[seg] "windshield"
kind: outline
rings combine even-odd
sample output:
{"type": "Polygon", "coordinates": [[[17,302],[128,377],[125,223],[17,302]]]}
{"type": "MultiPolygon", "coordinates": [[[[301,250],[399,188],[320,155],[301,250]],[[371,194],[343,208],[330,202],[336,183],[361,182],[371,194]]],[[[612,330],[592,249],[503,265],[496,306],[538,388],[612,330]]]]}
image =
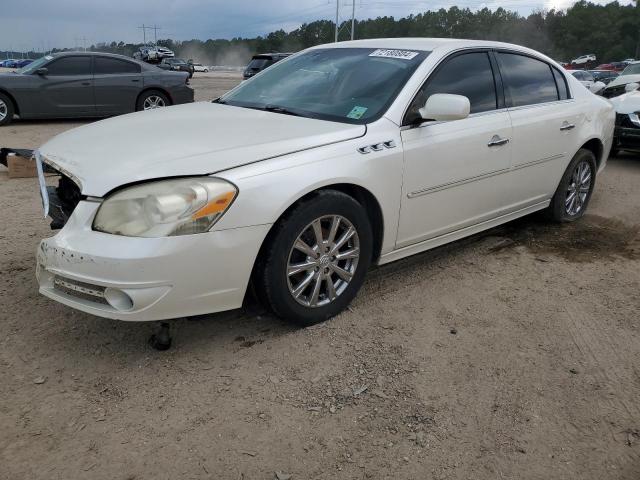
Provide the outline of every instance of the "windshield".
{"type": "Polygon", "coordinates": [[[363,48],[329,48],[315,49],[283,60],[265,70],[258,76],[244,83],[221,98],[218,102],[243,107],[278,111],[308,117],[350,123],[362,124],[376,120],[383,114],[421,62],[426,58],[429,52],[363,48]]]}
{"type": "Polygon", "coordinates": [[[254,58],[249,63],[247,68],[254,69],[259,69],[263,67],[269,62],[269,58],[254,58]]]}
{"type": "Polygon", "coordinates": [[[23,67],[17,70],[16,69],[16,73],[23,74],[30,74],[50,61],[55,57],[49,55],[45,55],[47,56],[42,57],[23,67]]]}
{"type": "Polygon", "coordinates": [[[629,65],[622,71],[621,75],[640,74],[640,63],[636,64],[633,64],[629,65]]]}

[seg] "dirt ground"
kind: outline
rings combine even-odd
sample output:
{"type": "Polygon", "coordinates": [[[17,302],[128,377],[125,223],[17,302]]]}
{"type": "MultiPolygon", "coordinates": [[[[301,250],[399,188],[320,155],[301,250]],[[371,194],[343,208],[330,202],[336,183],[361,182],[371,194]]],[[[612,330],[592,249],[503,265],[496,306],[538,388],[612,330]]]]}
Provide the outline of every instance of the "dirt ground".
{"type": "MultiPolygon", "coordinates": [[[[105,320],[74,311],[38,295],[34,275],[34,253],[40,239],[52,234],[41,212],[35,179],[9,180],[4,169],[0,175],[0,479],[368,479],[640,479],[640,158],[627,155],[612,159],[599,179],[587,217],[567,226],[548,225],[535,215],[457,243],[371,271],[365,286],[348,311],[323,325],[300,330],[257,310],[175,322],[173,349],[161,354],[145,344],[153,326],[105,320]]],[[[0,145],[31,148],[79,122],[18,122],[0,130],[0,145]]],[[[197,74],[193,82],[199,99],[212,98],[237,82],[237,77],[197,74]]]]}

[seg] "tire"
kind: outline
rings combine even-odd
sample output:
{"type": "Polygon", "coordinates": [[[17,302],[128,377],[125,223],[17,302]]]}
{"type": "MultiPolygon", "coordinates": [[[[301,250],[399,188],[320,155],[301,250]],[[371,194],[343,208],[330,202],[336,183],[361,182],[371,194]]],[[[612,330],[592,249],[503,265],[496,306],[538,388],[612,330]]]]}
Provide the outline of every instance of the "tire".
{"type": "Polygon", "coordinates": [[[15,111],[15,108],[13,102],[9,97],[4,94],[0,93],[0,126],[7,125],[12,122],[15,111]]]}
{"type": "Polygon", "coordinates": [[[577,220],[583,216],[587,208],[595,185],[596,175],[596,160],[594,155],[591,151],[584,149],[580,149],[575,155],[569,164],[552,199],[547,211],[548,217],[552,220],[558,222],[569,222],[577,220]]]}
{"type": "Polygon", "coordinates": [[[259,297],[278,316],[302,326],[308,326],[327,320],[344,310],[354,298],[361,287],[371,262],[373,248],[371,224],[363,206],[353,198],[341,192],[328,190],[319,192],[311,197],[301,201],[277,222],[261,254],[256,270],[255,286],[259,297]],[[325,251],[321,253],[313,224],[319,222],[325,251]],[[351,228],[356,232],[342,246],[337,246],[351,228]],[[306,244],[306,248],[301,250],[293,245],[300,240],[306,244]],[[335,221],[337,226],[333,241],[329,238],[335,221]],[[355,255],[359,256],[341,259],[337,256],[355,255]],[[298,272],[288,274],[290,269],[298,272]]]}
{"type": "Polygon", "coordinates": [[[208,73],[209,71],[210,70],[206,69],[205,68],[204,73],[208,73]]]}
{"type": "Polygon", "coordinates": [[[138,98],[136,105],[136,111],[149,110],[147,109],[159,108],[171,105],[171,104],[167,96],[163,93],[157,90],[149,90],[142,93],[138,98]],[[153,107],[146,108],[145,104],[148,102],[152,104],[156,102],[157,98],[157,106],[153,107]]]}

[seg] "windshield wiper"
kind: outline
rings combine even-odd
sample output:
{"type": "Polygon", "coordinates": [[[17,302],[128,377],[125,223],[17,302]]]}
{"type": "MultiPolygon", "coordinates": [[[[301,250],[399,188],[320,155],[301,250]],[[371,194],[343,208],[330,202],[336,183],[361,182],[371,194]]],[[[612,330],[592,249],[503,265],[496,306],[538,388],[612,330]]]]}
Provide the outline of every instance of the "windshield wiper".
{"type": "Polygon", "coordinates": [[[300,114],[295,112],[288,109],[287,108],[275,105],[268,104],[261,108],[264,110],[271,112],[285,114],[295,116],[303,116],[300,114]]]}

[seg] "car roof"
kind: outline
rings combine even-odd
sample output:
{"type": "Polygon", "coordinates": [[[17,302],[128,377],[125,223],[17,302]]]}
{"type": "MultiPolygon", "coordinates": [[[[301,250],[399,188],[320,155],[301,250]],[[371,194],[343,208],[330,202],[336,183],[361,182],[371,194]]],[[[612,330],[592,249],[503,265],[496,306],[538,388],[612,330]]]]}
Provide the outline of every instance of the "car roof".
{"type": "Polygon", "coordinates": [[[146,63],[124,55],[115,54],[102,52],[80,51],[67,51],[63,52],[56,52],[49,55],[55,58],[61,58],[66,56],[85,55],[96,57],[114,58],[128,61],[137,64],[141,66],[143,70],[149,70],[150,65],[146,63]]]}
{"type": "Polygon", "coordinates": [[[540,57],[549,58],[538,52],[533,50],[519,45],[493,41],[466,39],[432,38],[414,37],[407,37],[403,38],[383,38],[348,41],[319,45],[310,49],[329,48],[369,48],[392,49],[415,50],[425,51],[446,50],[453,50],[467,48],[502,48],[524,52],[540,57]]]}

